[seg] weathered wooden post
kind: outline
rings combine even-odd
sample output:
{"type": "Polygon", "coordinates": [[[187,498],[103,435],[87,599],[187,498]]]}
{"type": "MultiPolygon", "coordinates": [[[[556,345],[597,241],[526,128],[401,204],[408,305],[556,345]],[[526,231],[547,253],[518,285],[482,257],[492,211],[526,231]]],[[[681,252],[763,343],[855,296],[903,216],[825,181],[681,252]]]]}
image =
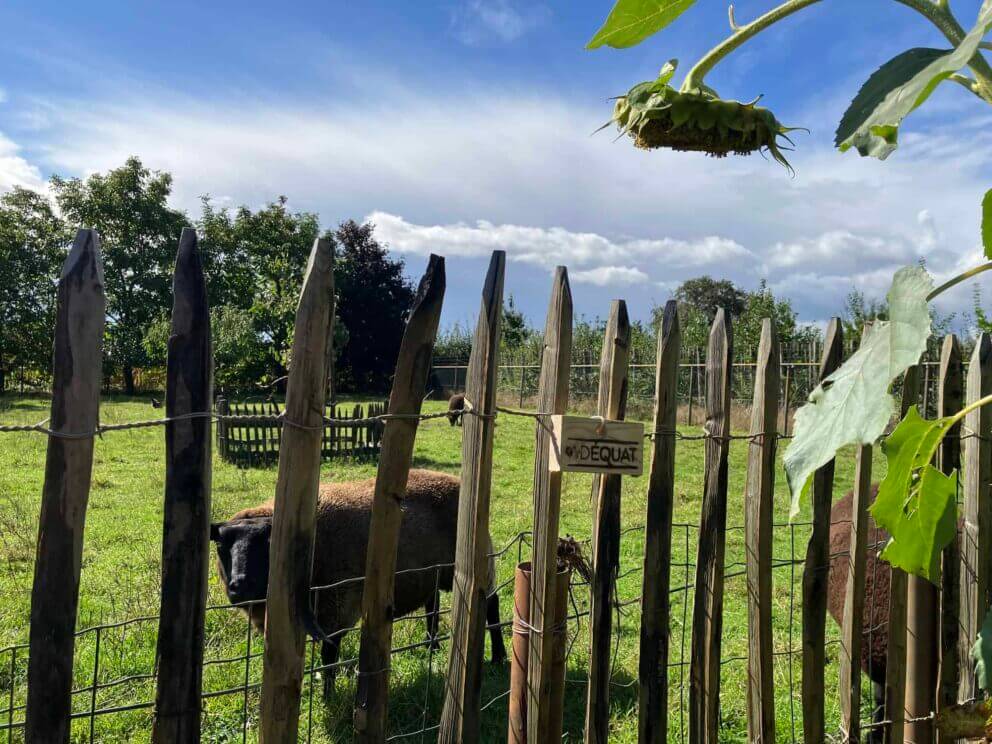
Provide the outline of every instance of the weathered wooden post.
{"type": "MultiPolygon", "coordinates": [[[[961,539],[960,602],[960,634],[958,650],[959,667],[962,671],[958,691],[959,700],[971,700],[978,692],[975,676],[972,672],[971,646],[979,631],[984,614],[992,603],[992,442],[992,409],[984,406],[966,415],[962,437],[964,466],[962,483],[964,524],[961,539]]],[[[982,332],[977,339],[968,369],[966,387],[966,404],[992,394],[992,336],[982,332]]]]}
{"type": "Polygon", "coordinates": [[[296,740],[297,736],[305,644],[304,613],[309,611],[315,516],[321,457],[320,446],[326,391],[326,370],[333,291],[333,243],[327,239],[317,239],[314,244],[304,278],[296,315],[291,367],[287,384],[284,426],[280,451],[270,548],[270,565],[266,607],[264,658],[259,739],[264,744],[278,744],[296,740]]]}
{"type": "MultiPolygon", "coordinates": [[[[807,548],[802,583],[802,661],[803,741],[807,744],[823,744],[825,731],[824,713],[825,695],[824,687],[826,610],[829,563],[829,535],[834,469],[834,459],[814,472],[811,491],[812,512],[812,531],[807,548]]],[[[843,356],[842,326],[839,318],[833,318],[828,325],[820,367],[820,380],[825,379],[840,366],[843,356]]]]}
{"type": "MultiPolygon", "coordinates": [[[[161,744],[200,741],[201,687],[204,635],[204,618],[207,596],[211,478],[211,420],[206,417],[175,420],[166,424],[166,476],[163,533],[161,606],[157,646],[158,675],[152,741],[161,744]]],[[[168,418],[210,413],[213,369],[209,311],[206,288],[195,230],[184,228],[180,239],[174,277],[174,300],[167,363],[166,414],[168,418]]]]}
{"type": "MultiPolygon", "coordinates": [[[[908,577],[906,573],[892,566],[890,573],[889,611],[888,616],[888,646],[886,652],[885,716],[889,723],[882,728],[883,744],[903,744],[905,720],[907,625],[907,603],[908,577]]],[[[904,375],[900,408],[900,420],[904,417],[909,408],[918,404],[920,389],[920,369],[917,364],[908,369],[904,375]]]]}
{"type": "Polygon", "coordinates": [[[95,432],[99,422],[99,401],[102,371],[102,347],[106,306],[99,240],[96,231],[79,229],[61,272],[58,285],[53,358],[53,394],[49,426],[56,435],[49,436],[32,593],[25,742],[58,744],[69,741],[75,631],[85,516],[91,480],[95,432]]]}
{"type": "Polygon", "coordinates": [[[863,615],[865,604],[865,590],[869,523],[868,508],[871,495],[872,445],[862,445],[857,448],[855,483],[850,530],[846,589],[844,611],[842,619],[839,671],[841,714],[841,735],[845,744],[857,744],[860,740],[861,671],[860,667],[863,638],[863,615]]]}
{"type": "Polygon", "coordinates": [[[647,496],[644,565],[642,589],[639,667],[639,744],[664,744],[667,740],[668,682],[671,552],[675,473],[675,431],[678,402],[678,376],[681,341],[677,302],[673,300],[666,303],[663,319],[658,334],[658,349],[656,359],[655,407],[653,420],[652,455],[647,496]]]}
{"type": "Polygon", "coordinates": [[[487,596],[489,585],[489,520],[496,396],[498,382],[500,327],[503,305],[503,284],[505,268],[505,252],[496,250],[493,254],[482,295],[482,302],[470,358],[466,386],[466,399],[477,414],[463,417],[462,450],[462,465],[452,603],[452,629],[444,705],[438,741],[450,743],[479,740],[481,670],[483,662],[487,596]]]}
{"type": "Polygon", "coordinates": [[[382,438],[381,453],[373,500],[363,597],[363,610],[354,721],[357,740],[363,742],[381,742],[385,740],[388,708],[388,690],[391,649],[393,600],[397,546],[402,516],[401,501],[405,494],[424,392],[428,381],[445,288],[444,258],[431,254],[426,272],[422,278],[411,310],[398,355],[387,414],[400,417],[387,419],[382,438]]]}
{"type": "MultiPolygon", "coordinates": [[[[612,618],[615,596],[615,584],[619,563],[621,474],[596,474],[593,479],[592,491],[594,508],[592,546],[592,579],[590,589],[590,650],[586,713],[585,742],[589,744],[607,743],[609,730],[609,697],[612,618]]],[[[597,414],[606,420],[624,420],[628,391],[628,362],[631,329],[626,304],[623,300],[614,300],[605,333],[601,358],[597,414]]]]}
{"type": "Polygon", "coordinates": [[[747,582],[749,651],[747,700],[749,741],[764,744],[774,744],[775,738],[774,678],[772,632],[772,560],[773,508],[780,388],[780,353],[776,326],[771,318],[762,320],[762,330],[757,354],[745,497],[745,539],[747,582]]]}
{"type": "Polygon", "coordinates": [[[711,330],[706,363],[705,484],[699,535],[691,647],[689,703],[689,741],[693,744],[701,744],[719,741],[719,699],[724,583],[723,577],[726,533],[731,392],[732,348],[732,330],[729,314],[722,308],[717,311],[711,330]]]}
{"type": "MultiPolygon", "coordinates": [[[[959,594],[961,553],[960,548],[960,535],[956,535],[954,540],[941,553],[941,567],[939,642],[940,647],[936,712],[956,704],[959,681],[958,648],[959,640],[959,617],[960,603],[959,594]]],[[[941,354],[938,401],[938,416],[943,417],[952,415],[962,410],[964,398],[964,379],[960,344],[955,334],[945,336],[941,354]]],[[[959,468],[961,460],[961,422],[948,431],[940,446],[939,453],[939,467],[946,474],[950,474],[959,468]]],[[[938,733],[937,742],[949,742],[953,740],[938,733]]],[[[972,669],[970,661],[965,669],[972,669]]]]}
{"type": "MultiPolygon", "coordinates": [[[[534,496],[534,514],[533,551],[529,624],[540,632],[531,632],[528,647],[527,739],[534,743],[560,740],[562,720],[550,720],[554,667],[554,632],[543,632],[552,616],[552,609],[558,576],[557,559],[562,473],[550,470],[552,439],[550,422],[547,416],[539,416],[535,430],[534,496]]],[[[567,407],[572,339],[572,299],[565,266],[556,267],[546,322],[536,407],[539,414],[563,414],[567,407]]]]}

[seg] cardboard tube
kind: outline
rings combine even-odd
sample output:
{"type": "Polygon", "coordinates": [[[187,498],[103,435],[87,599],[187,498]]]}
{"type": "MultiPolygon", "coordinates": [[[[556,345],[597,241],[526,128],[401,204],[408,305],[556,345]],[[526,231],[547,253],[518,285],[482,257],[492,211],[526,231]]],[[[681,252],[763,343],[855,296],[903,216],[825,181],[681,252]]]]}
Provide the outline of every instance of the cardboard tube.
{"type": "MultiPolygon", "coordinates": [[[[531,574],[531,562],[522,562],[516,567],[514,589],[514,612],[513,616],[509,708],[508,744],[525,744],[527,740],[527,683],[530,628],[529,617],[531,574]]],[[[554,614],[548,630],[556,635],[551,665],[552,684],[550,693],[548,723],[555,731],[544,732],[543,741],[557,741],[561,739],[564,699],[564,687],[566,664],[566,650],[568,593],[571,571],[566,569],[557,574],[554,614]]]]}

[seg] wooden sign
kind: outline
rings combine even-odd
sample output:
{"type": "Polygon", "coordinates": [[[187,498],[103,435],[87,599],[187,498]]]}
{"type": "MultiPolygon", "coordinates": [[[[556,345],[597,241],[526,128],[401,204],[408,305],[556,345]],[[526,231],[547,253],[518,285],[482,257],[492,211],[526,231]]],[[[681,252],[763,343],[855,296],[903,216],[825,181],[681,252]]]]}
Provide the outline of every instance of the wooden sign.
{"type": "Polygon", "coordinates": [[[554,435],[550,444],[551,450],[550,467],[551,471],[599,473],[641,476],[643,469],[643,424],[639,423],[554,414],[551,418],[554,435]]]}

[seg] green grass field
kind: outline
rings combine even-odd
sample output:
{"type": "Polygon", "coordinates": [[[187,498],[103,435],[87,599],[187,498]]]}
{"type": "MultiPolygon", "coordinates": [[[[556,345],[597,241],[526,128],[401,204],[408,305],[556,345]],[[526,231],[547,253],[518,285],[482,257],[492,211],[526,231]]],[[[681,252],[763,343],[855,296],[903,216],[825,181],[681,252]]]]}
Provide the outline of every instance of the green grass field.
{"type": "MultiPolygon", "coordinates": [[[[163,429],[153,428],[108,433],[98,441],[85,536],[78,627],[138,619],[110,629],[82,633],[77,640],[74,711],[104,708],[134,706],[154,699],[155,619],[141,619],[158,614],[164,471],[163,429]],[[94,665],[97,640],[100,644],[99,669],[94,665]]],[[[0,649],[27,641],[31,584],[46,441],[40,434],[0,434],[0,649]]],[[[224,690],[261,680],[260,638],[248,636],[244,616],[228,607],[216,577],[212,572],[208,614],[204,692],[216,693],[205,702],[204,741],[221,742],[257,739],[257,691],[247,693],[248,725],[241,714],[246,695],[224,690]],[[250,645],[251,657],[247,667],[243,658],[250,645]]],[[[703,442],[686,440],[678,446],[673,567],[670,731],[673,741],[683,741],[686,718],[689,632],[696,537],[703,485],[703,442]]],[[[774,572],[775,691],[780,737],[801,739],[800,658],[786,652],[800,647],[800,568],[789,563],[804,556],[808,527],[787,525],[788,495],[781,469],[776,488],[775,560],[782,563],[774,572]]],[[[727,537],[722,692],[723,742],[746,741],[745,695],[747,638],[742,524],[747,443],[732,443],[727,537]]],[[[530,549],[516,535],[530,529],[534,422],[528,418],[501,416],[496,434],[491,531],[496,547],[511,546],[497,563],[500,581],[511,579],[519,548],[526,560],[530,549]]],[[[393,656],[390,733],[414,732],[439,721],[446,648],[433,653],[422,647],[393,656]]],[[[617,628],[612,695],[611,742],[635,742],[637,737],[638,606],[626,606],[617,628]]],[[[320,684],[305,684],[301,732],[315,743],[348,740],[355,677],[343,673],[329,706],[319,701],[320,684]]],[[[245,507],[273,497],[276,468],[240,470],[214,457],[213,516],[218,521],[245,507]]],[[[646,477],[625,480],[622,503],[623,525],[619,595],[625,601],[640,595],[646,477]]],[[[583,729],[588,626],[585,618],[571,625],[565,720],[566,740],[580,741],[583,729]]],[[[423,423],[416,443],[415,466],[459,473],[461,431],[440,420],[423,423]]],[[[0,725],[23,720],[27,650],[0,651],[0,725]]],[[[486,666],[483,694],[483,741],[505,742],[509,668],[486,666]]],[[[561,531],[585,540],[591,533],[591,475],[566,474],[564,484],[561,531]]],[[[93,741],[148,741],[151,709],[139,707],[93,718],[93,741]]],[[[0,423],[34,423],[48,416],[48,402],[37,398],[0,398],[0,423]]],[[[106,424],[157,417],[146,398],[105,400],[100,417],[106,424]]],[[[374,463],[324,462],[322,479],[345,480],[374,475],[374,463]]],[[[836,723],[836,643],[828,646],[828,728],[836,723]]],[[[423,641],[423,621],[402,621],[395,627],[394,646],[423,641]]],[[[846,455],[838,463],[835,493],[844,494],[853,484],[853,457],[846,455]]],[[[83,715],[74,726],[73,741],[89,741],[91,719],[83,715]]],[[[501,591],[502,618],[510,618],[512,586],[501,591]]],[[[357,656],[357,632],[343,644],[342,659],[357,656]]],[[[579,610],[586,606],[585,586],[574,592],[579,610]]],[[[403,739],[432,741],[433,733],[403,739]]],[[[828,635],[836,638],[836,626],[828,620],[828,635]]],[[[427,410],[438,410],[442,403],[427,403],[427,410]]],[[[876,456],[876,478],[883,473],[876,456]]],[[[10,740],[22,741],[19,729],[10,740]]]]}

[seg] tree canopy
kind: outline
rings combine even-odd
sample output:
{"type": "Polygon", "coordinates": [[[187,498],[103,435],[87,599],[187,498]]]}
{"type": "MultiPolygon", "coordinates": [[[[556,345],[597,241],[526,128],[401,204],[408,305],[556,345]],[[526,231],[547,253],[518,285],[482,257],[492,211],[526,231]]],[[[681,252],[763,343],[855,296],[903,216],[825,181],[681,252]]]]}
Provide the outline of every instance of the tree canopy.
{"type": "Polygon", "coordinates": [[[50,184],[64,221],[70,224],[94,228],[100,233],[107,299],[106,357],[115,370],[121,371],[126,394],[135,392],[134,369],[146,363],[144,336],[149,326],[170,303],[172,274],[178,237],[187,220],[184,214],[167,206],[172,184],[171,175],[146,169],[138,158],[132,157],[121,167],[104,174],[93,174],[86,179],[53,177],[50,184]]]}

